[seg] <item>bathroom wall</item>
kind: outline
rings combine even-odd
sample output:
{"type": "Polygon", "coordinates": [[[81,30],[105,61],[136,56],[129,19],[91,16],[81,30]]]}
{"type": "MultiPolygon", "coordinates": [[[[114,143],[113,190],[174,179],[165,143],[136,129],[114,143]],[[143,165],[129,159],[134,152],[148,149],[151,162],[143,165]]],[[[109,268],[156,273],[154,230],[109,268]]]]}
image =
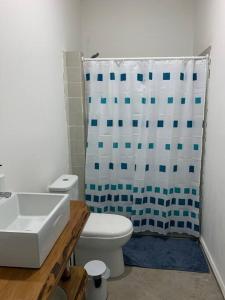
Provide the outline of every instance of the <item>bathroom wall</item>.
{"type": "Polygon", "coordinates": [[[4,170],[7,180],[7,189],[17,191],[45,191],[47,185],[59,175],[68,171],[68,150],[63,78],[63,50],[79,49],[79,38],[76,28],[80,22],[76,18],[79,1],[73,0],[22,0],[18,1],[10,0],[0,0],[0,7],[0,139],[0,163],[4,163],[4,170]],[[72,13],[71,7],[75,8],[72,13]],[[73,23],[73,30],[70,29],[73,23]]]}
{"type": "Polygon", "coordinates": [[[225,87],[224,82],[225,58],[225,40],[224,36],[225,20],[225,0],[197,0],[195,5],[196,17],[196,21],[195,26],[196,30],[195,43],[195,54],[198,54],[211,45],[212,46],[211,55],[210,75],[208,97],[208,106],[205,155],[204,172],[202,224],[202,242],[210,260],[225,297],[225,261],[224,257],[225,249],[225,219],[224,215],[225,207],[224,194],[225,178],[224,174],[225,166],[225,120],[224,116],[225,108],[225,87]]]}
{"type": "Polygon", "coordinates": [[[112,0],[81,0],[81,20],[82,24],[81,28],[82,32],[81,36],[82,46],[82,50],[85,56],[88,57],[99,51],[102,57],[163,56],[174,56],[193,55],[193,0],[112,0]]]}
{"type": "Polygon", "coordinates": [[[62,50],[69,51],[78,51],[80,50],[81,40],[81,1],[83,0],[55,0],[61,2],[61,9],[60,13],[62,14],[62,19],[64,31],[63,34],[65,43],[64,45],[64,49],[62,50]]]}
{"type": "Polygon", "coordinates": [[[68,51],[64,53],[64,74],[65,96],[66,113],[67,117],[67,122],[69,137],[69,145],[70,153],[69,157],[70,161],[70,169],[72,173],[78,175],[79,179],[79,199],[84,200],[84,187],[85,181],[84,177],[85,173],[85,141],[84,110],[84,106],[83,83],[81,53],[78,51],[68,51]]]}

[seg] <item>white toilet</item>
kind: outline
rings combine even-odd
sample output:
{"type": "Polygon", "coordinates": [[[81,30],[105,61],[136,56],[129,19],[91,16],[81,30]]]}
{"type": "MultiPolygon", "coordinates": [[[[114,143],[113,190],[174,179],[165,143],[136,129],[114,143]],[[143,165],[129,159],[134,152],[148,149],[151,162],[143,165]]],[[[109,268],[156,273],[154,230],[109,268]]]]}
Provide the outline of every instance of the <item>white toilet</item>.
{"type": "MultiPolygon", "coordinates": [[[[103,260],[110,270],[111,277],[116,277],[121,275],[124,271],[124,264],[122,248],[129,240],[133,232],[133,226],[131,222],[128,218],[119,215],[111,214],[105,214],[91,213],[78,242],[75,253],[77,265],[85,265],[88,261],[95,260],[103,260]]],[[[75,175],[61,175],[54,183],[49,186],[49,191],[56,193],[64,193],[69,194],[69,200],[74,200],[79,199],[78,190],[78,177],[75,175]]]]}

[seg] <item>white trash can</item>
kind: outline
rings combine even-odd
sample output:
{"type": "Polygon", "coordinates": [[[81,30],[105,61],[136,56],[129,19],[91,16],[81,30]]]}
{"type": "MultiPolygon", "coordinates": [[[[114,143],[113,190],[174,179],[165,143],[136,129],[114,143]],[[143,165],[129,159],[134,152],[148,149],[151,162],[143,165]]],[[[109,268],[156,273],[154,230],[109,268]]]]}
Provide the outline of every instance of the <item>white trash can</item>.
{"type": "Polygon", "coordinates": [[[88,281],[86,291],[86,300],[106,300],[107,298],[107,280],[110,276],[110,271],[106,266],[104,262],[98,260],[94,260],[89,262],[88,262],[84,267],[88,275],[88,281]]]}

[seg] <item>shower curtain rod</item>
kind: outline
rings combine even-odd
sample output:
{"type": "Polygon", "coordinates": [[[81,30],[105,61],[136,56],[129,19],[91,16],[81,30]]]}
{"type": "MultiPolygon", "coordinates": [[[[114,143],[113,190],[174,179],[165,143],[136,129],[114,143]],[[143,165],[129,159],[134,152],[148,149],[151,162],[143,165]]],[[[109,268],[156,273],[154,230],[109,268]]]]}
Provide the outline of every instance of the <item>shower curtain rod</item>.
{"type": "Polygon", "coordinates": [[[82,61],[102,61],[119,60],[123,61],[132,60],[176,60],[183,59],[181,60],[191,59],[198,60],[209,59],[209,55],[205,55],[207,56],[195,56],[177,57],[143,57],[137,58],[139,57],[134,58],[130,57],[132,58],[86,58],[82,57],[82,61]]]}

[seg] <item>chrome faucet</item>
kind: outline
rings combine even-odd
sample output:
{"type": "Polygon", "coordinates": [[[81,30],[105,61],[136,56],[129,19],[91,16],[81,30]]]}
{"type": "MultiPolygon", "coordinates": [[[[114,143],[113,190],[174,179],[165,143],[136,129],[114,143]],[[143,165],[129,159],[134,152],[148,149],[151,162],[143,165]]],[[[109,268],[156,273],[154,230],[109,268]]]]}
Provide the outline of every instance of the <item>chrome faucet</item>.
{"type": "Polygon", "coordinates": [[[11,192],[0,192],[0,198],[10,198],[12,194],[11,192]]]}

